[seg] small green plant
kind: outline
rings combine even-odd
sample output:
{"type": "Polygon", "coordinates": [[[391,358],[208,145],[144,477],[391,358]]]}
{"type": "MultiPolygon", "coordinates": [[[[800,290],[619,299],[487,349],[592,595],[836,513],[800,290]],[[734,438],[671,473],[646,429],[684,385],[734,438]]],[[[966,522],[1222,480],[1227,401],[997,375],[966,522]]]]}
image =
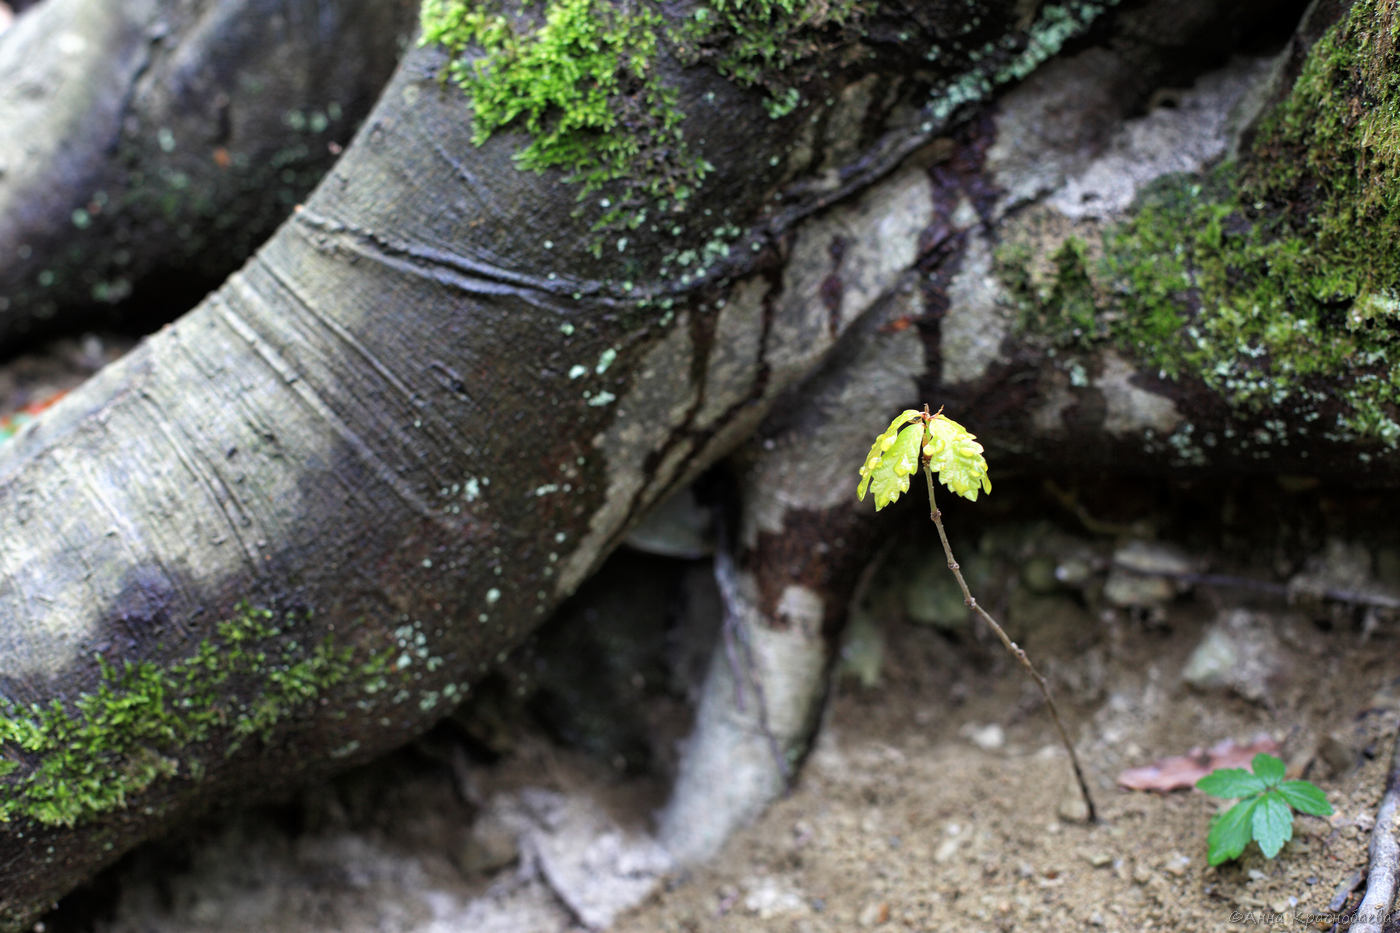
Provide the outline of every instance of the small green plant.
{"type": "Polygon", "coordinates": [[[901,494],[908,491],[912,475],[921,469],[927,481],[931,518],[937,530],[950,570],[959,584],[966,605],[986,623],[1010,653],[1017,658],[1040,689],[1061,740],[1068,753],[1090,822],[1097,822],[1097,812],[1076,753],[1064,727],[1044,677],[1034,668],[1024,650],[1009,638],[1002,627],[972,596],[953,554],[935,499],[934,474],[953,492],[975,502],[979,492],[991,493],[991,485],[983,447],[964,426],[938,412],[931,415],[926,404],[921,412],[913,409],[903,411],[875,441],[859,472],[858,498],[863,501],[867,491],[873,494],[877,511],[897,500],[901,494]]]}
{"type": "Polygon", "coordinates": [[[1195,786],[1209,795],[1225,799],[1240,798],[1236,804],[1212,817],[1208,835],[1208,860],[1211,867],[1239,857],[1252,838],[1266,857],[1272,859],[1292,836],[1293,810],[1316,816],[1328,816],[1334,812],[1324,793],[1312,783],[1302,780],[1284,780],[1285,766],[1281,759],[1261,752],[1252,759],[1253,774],[1241,768],[1217,769],[1199,780],[1195,786]]]}

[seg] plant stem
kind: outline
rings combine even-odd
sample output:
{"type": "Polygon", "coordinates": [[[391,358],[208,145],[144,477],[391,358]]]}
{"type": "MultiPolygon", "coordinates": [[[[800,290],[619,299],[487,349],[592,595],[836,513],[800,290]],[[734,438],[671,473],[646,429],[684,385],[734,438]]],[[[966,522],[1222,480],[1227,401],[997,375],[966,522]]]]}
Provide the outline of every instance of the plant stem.
{"type": "Polygon", "coordinates": [[[926,461],[922,465],[927,482],[931,511],[930,516],[936,527],[947,559],[947,565],[954,575],[963,593],[965,604],[982,618],[1004,645],[1020,662],[1041,691],[1061,740],[1068,753],[1079,788],[1087,808],[1088,822],[1098,823],[1097,810],[1087,784],[1079,759],[1063,724],[1045,678],[1033,666],[1024,650],[1008,637],[1004,630],[990,614],[980,606],[972,595],[960,571],[960,566],[954,557],[941,518],[941,513],[936,504],[932,470],[926,461]]]}

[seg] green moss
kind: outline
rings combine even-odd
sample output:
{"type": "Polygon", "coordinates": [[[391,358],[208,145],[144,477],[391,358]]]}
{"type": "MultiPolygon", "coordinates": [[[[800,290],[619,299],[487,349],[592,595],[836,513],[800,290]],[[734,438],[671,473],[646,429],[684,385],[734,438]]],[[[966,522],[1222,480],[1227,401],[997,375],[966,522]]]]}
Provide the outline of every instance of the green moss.
{"type": "Polygon", "coordinates": [[[1332,298],[1363,305],[1359,310],[1394,307],[1400,258],[1400,11],[1395,0],[1362,0],[1312,48],[1289,97],[1262,123],[1241,177],[1245,201],[1278,213],[1287,230],[1315,240],[1315,247],[1304,261],[1312,277],[1332,290],[1332,298]],[[1380,302],[1368,299],[1379,292],[1380,302]]]}
{"type": "MultiPolygon", "coordinates": [[[[669,27],[651,2],[620,5],[600,0],[549,0],[529,32],[516,25],[528,21],[532,3],[516,4],[511,11],[465,0],[425,0],[422,6],[423,44],[439,43],[453,55],[447,76],[465,92],[472,105],[474,138],[479,145],[499,130],[517,127],[531,139],[515,156],[521,168],[539,172],[559,168],[579,189],[582,202],[605,188],[618,194],[584,206],[596,232],[619,232],[636,229],[651,218],[682,211],[713,166],[695,153],[680,129],[686,115],[678,108],[676,91],[661,80],[656,66],[662,43],[681,64],[708,64],[738,84],[765,88],[769,113],[777,119],[798,108],[802,98],[793,81],[777,78],[813,56],[823,45],[814,37],[823,27],[849,18],[855,0],[839,0],[818,12],[795,0],[719,0],[698,9],[680,28],[669,27]]],[[[591,246],[600,255],[605,240],[600,235],[591,246]]]]}
{"type": "MultiPolygon", "coordinates": [[[[474,139],[479,145],[500,130],[517,129],[530,137],[515,157],[521,169],[564,171],[566,179],[579,185],[579,216],[588,216],[596,235],[589,244],[594,254],[628,248],[627,232],[643,227],[654,236],[696,235],[679,219],[713,167],[698,155],[682,129],[686,118],[675,91],[664,83],[658,62],[664,57],[684,67],[708,66],[734,85],[759,92],[770,118],[785,119],[811,103],[803,93],[834,69],[858,66],[871,3],[866,0],[706,0],[679,22],[664,19],[656,0],[424,0],[421,10],[423,44],[441,44],[452,56],[445,75],[462,89],[472,104],[474,139]]],[[[918,132],[930,133],[959,108],[1028,73],[1115,4],[1118,0],[1076,0],[1039,6],[1026,30],[988,38],[979,48],[964,48],[961,35],[929,48],[925,59],[955,73],[936,83],[918,132]]],[[[977,2],[969,2],[962,18],[965,34],[984,32],[977,2]]]]}
{"type": "Polygon", "coordinates": [[[855,0],[809,3],[798,0],[710,0],[709,4],[696,9],[677,37],[676,45],[682,62],[706,62],[727,78],[745,87],[763,88],[767,93],[769,114],[777,119],[796,108],[801,96],[795,84],[800,83],[806,66],[832,45],[831,32],[839,35],[842,28],[858,22],[858,8],[855,0]]]}
{"type": "Polygon", "coordinates": [[[1103,335],[1103,323],[1097,316],[1095,289],[1086,264],[1086,247],[1079,238],[1071,237],[1065,241],[1052,258],[1055,274],[1046,302],[1061,318],[1059,325],[1066,330],[1074,341],[1083,344],[1103,335]]]}
{"type": "Polygon", "coordinates": [[[1400,208],[1400,58],[1395,53],[1400,30],[1394,0],[1364,0],[1315,46],[1291,93],[1261,125],[1254,146],[1240,165],[1224,165],[1205,175],[1177,175],[1160,179],[1140,196],[1131,219],[1109,227],[1089,246],[1066,240],[1047,275],[1029,274],[1034,262],[1013,245],[999,253],[1001,276],[1027,312],[1024,323],[1063,349],[1110,341],[1170,378],[1195,377],[1233,405],[1249,411],[1284,411],[1303,422],[1336,412],[1335,436],[1400,445],[1400,208]]]}
{"type": "Polygon", "coordinates": [[[356,662],[353,646],[336,644],[330,636],[310,645],[299,637],[310,614],[282,613],[242,605],[234,617],[218,624],[215,636],[202,641],[188,657],[163,666],[148,661],[113,664],[98,658],[102,678],[96,689],[67,702],[23,706],[7,700],[0,710],[0,822],[23,817],[46,825],[72,825],[100,817],[161,780],[183,776],[197,779],[203,767],[205,744],[218,739],[222,755],[232,756],[247,739],[268,740],[279,724],[306,711],[329,692],[343,685],[377,683],[388,668],[390,651],[365,662],[356,662]]]}
{"type": "Polygon", "coordinates": [[[515,157],[522,168],[537,171],[565,169],[569,181],[580,183],[582,200],[612,182],[631,182],[622,204],[602,198],[595,229],[636,228],[645,218],[642,204],[685,200],[711,167],[690,152],[680,132],[674,91],[658,81],[654,70],[661,16],[648,8],[625,14],[602,0],[557,0],[548,5],[543,20],[531,34],[518,34],[504,14],[458,0],[426,0],[422,7],[423,43],[440,43],[454,55],[448,73],[472,101],[475,143],[484,143],[495,131],[518,124],[532,139],[515,157]]]}

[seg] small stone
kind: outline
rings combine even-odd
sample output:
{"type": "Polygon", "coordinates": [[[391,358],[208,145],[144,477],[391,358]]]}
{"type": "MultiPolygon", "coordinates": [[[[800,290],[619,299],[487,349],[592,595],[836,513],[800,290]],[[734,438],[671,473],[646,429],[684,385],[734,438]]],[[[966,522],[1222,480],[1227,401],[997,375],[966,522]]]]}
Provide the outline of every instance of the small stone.
{"type": "Polygon", "coordinates": [[[870,902],[863,907],[858,916],[857,921],[862,928],[869,928],[886,923],[889,917],[889,905],[885,902],[870,902]]]}
{"type": "Polygon", "coordinates": [[[958,836],[951,835],[940,842],[933,855],[933,860],[937,863],[945,863],[952,859],[960,847],[961,841],[958,836]]]}
{"type": "Polygon", "coordinates": [[[1062,797],[1057,808],[1057,815],[1066,822],[1081,823],[1088,822],[1088,806],[1076,787],[1068,793],[1062,797]]]}
{"type": "Polygon", "coordinates": [[[468,876],[488,874],[514,863],[520,857],[517,833],[496,817],[488,815],[478,820],[472,828],[470,835],[461,848],[453,853],[453,860],[459,871],[468,876]]]}
{"type": "Polygon", "coordinates": [[[979,748],[989,751],[1002,748],[1005,743],[1005,731],[999,724],[993,723],[982,726],[968,723],[959,730],[961,734],[979,748]]]}
{"type": "Polygon", "coordinates": [[[1207,631],[1190,656],[1182,673],[1182,679],[1190,685],[1202,688],[1211,688],[1227,685],[1231,670],[1236,666],[1238,658],[1235,643],[1225,631],[1213,627],[1207,631]]]}
{"type": "Polygon", "coordinates": [[[808,910],[808,904],[799,893],[784,881],[769,877],[762,877],[746,883],[747,893],[743,901],[745,909],[762,919],[769,920],[782,916],[803,913],[808,910]]]}
{"type": "Polygon", "coordinates": [[[1181,550],[1161,542],[1137,540],[1131,540],[1117,547],[1111,560],[1114,566],[1146,575],[1156,574],[1177,577],[1193,572],[1193,563],[1181,550]]]}
{"type": "Polygon", "coordinates": [[[1109,573],[1103,591],[1104,599],[1113,605],[1125,608],[1138,608],[1164,605],[1177,596],[1176,585],[1171,581],[1162,577],[1146,576],[1114,567],[1109,573]]]}
{"type": "Polygon", "coordinates": [[[645,516],[629,533],[626,539],[628,545],[647,553],[686,559],[701,558],[714,552],[713,512],[700,505],[692,487],[688,486],[666,499],[645,516]]]}
{"type": "Polygon", "coordinates": [[[1132,540],[1118,546],[1112,557],[1112,567],[1105,583],[1104,598],[1108,603],[1125,608],[1139,608],[1165,605],[1187,588],[1180,578],[1193,570],[1192,562],[1179,550],[1160,542],[1132,540]]]}
{"type": "Polygon", "coordinates": [[[1280,673],[1283,663],[1281,649],[1274,625],[1264,616],[1241,609],[1235,609],[1224,613],[1209,627],[1187,662],[1181,676],[1185,682],[1199,689],[1228,688],[1247,699],[1259,702],[1268,702],[1271,683],[1280,673]]]}
{"type": "Polygon", "coordinates": [[[1093,577],[1094,568],[1091,562],[1084,558],[1072,557],[1060,562],[1055,568],[1054,575],[1056,580],[1065,587],[1076,588],[1083,586],[1093,577]]]}
{"type": "Polygon", "coordinates": [[[1176,851],[1171,851],[1162,863],[1162,870],[1175,877],[1180,877],[1185,874],[1190,867],[1192,861],[1188,856],[1176,851]]]}
{"type": "Polygon", "coordinates": [[[1101,851],[1090,852],[1085,854],[1086,859],[1092,867],[1099,868],[1109,866],[1112,862],[1112,858],[1111,854],[1101,851]]]}

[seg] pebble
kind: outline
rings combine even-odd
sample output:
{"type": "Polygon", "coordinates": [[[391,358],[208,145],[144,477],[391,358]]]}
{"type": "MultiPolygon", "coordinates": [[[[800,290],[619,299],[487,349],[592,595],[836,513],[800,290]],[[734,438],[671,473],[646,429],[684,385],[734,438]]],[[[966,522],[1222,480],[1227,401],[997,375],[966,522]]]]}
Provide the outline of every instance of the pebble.
{"type": "Polygon", "coordinates": [[[960,847],[961,841],[959,836],[949,836],[940,842],[933,855],[933,859],[935,863],[945,863],[952,859],[960,847]]]}
{"type": "Polygon", "coordinates": [[[1227,688],[1252,701],[1267,703],[1271,692],[1269,684],[1281,670],[1283,662],[1279,641],[1274,629],[1267,618],[1243,609],[1235,609],[1221,614],[1208,628],[1184,667],[1181,676],[1184,682],[1199,689],[1227,688]]]}
{"type": "Polygon", "coordinates": [[[748,890],[743,902],[746,910],[762,919],[770,920],[781,916],[807,912],[808,904],[799,893],[787,884],[777,879],[765,877],[752,880],[746,884],[748,890]]]}
{"type": "Polygon", "coordinates": [[[982,726],[968,723],[959,730],[961,734],[979,748],[989,751],[1002,748],[1005,743],[1005,731],[999,724],[993,723],[982,726]]]}
{"type": "Polygon", "coordinates": [[[1116,569],[1111,570],[1105,583],[1103,594],[1105,600],[1113,605],[1125,608],[1133,608],[1159,606],[1171,601],[1176,595],[1175,585],[1169,580],[1159,577],[1144,576],[1116,569]]]}
{"type": "Polygon", "coordinates": [[[1088,810],[1085,801],[1076,786],[1068,793],[1062,797],[1057,808],[1057,815],[1066,822],[1081,823],[1088,822],[1088,810]]]}
{"type": "Polygon", "coordinates": [[[515,862],[519,857],[519,846],[517,833],[500,820],[488,815],[478,820],[472,828],[469,838],[463,846],[453,854],[453,860],[459,870],[465,875],[488,874],[515,862]]]}
{"type": "Polygon", "coordinates": [[[888,903],[882,902],[870,902],[863,907],[858,916],[857,921],[862,928],[869,928],[886,923],[890,913],[888,903]]]}
{"type": "Polygon", "coordinates": [[[1191,859],[1187,856],[1177,851],[1173,851],[1168,854],[1163,863],[1162,870],[1171,875],[1179,877],[1185,874],[1191,866],[1191,859]]]}
{"type": "Polygon", "coordinates": [[[1183,588],[1178,576],[1192,571],[1192,562],[1178,549],[1159,542],[1132,540],[1116,548],[1112,558],[1112,566],[1103,591],[1104,599],[1111,604],[1126,608],[1159,606],[1171,601],[1183,588]]]}

